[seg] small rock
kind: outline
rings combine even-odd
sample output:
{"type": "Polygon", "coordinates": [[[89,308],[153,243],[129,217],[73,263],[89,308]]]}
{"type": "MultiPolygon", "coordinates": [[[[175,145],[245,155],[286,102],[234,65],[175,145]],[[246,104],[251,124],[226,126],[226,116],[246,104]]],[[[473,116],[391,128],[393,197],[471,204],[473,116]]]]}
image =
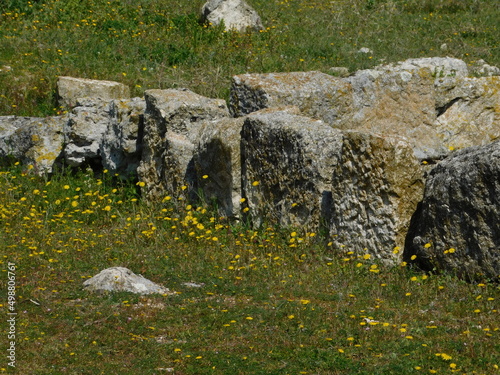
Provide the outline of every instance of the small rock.
{"type": "Polygon", "coordinates": [[[168,288],[165,288],[147,279],[140,275],[135,274],[127,268],[121,267],[112,267],[102,271],[93,277],[87,280],[83,284],[85,289],[94,292],[130,292],[143,295],[156,293],[161,294],[172,294],[168,288]]]}
{"type": "Polygon", "coordinates": [[[214,25],[218,25],[223,21],[226,29],[227,30],[234,30],[242,33],[248,29],[252,29],[257,31],[263,29],[263,25],[258,13],[243,0],[210,0],[201,8],[201,22],[209,23],[214,25]]]}
{"type": "Polygon", "coordinates": [[[366,47],[363,47],[359,49],[358,52],[359,53],[369,54],[373,54],[373,51],[370,49],[366,47]]]}
{"type": "Polygon", "coordinates": [[[186,282],[182,284],[183,286],[191,288],[200,288],[204,286],[206,284],[202,283],[186,282]]]}

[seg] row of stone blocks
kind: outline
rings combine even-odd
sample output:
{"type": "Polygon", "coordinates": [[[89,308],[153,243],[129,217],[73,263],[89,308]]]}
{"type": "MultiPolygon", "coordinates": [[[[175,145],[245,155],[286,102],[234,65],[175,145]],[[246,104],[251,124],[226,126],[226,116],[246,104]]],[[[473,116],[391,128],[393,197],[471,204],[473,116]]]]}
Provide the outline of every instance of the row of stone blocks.
{"type": "Polygon", "coordinates": [[[73,166],[89,165],[143,181],[143,195],[151,200],[178,194],[185,185],[192,200],[200,197],[216,204],[222,216],[250,219],[255,226],[265,225],[299,226],[311,232],[322,232],[335,248],[369,253],[385,262],[399,262],[402,256],[426,269],[447,269],[469,278],[496,278],[500,273],[499,175],[498,142],[493,142],[500,136],[500,77],[469,78],[466,64],[460,60],[433,58],[408,60],[397,64],[358,72],[347,78],[338,78],[318,72],[247,74],[233,77],[229,107],[224,100],[206,98],[187,90],[147,90],[144,98],[106,100],[82,97],[67,117],[39,119],[0,118],[0,154],[13,156],[33,165],[41,172],[50,172],[55,164],[64,163],[73,166]]]}

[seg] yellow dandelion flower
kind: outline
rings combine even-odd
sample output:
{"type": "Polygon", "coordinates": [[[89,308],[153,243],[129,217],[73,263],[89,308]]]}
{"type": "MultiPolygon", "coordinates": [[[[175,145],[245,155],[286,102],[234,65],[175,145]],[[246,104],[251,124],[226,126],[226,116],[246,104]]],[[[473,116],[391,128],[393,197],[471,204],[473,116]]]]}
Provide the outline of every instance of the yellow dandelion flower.
{"type": "Polygon", "coordinates": [[[252,186],[257,186],[261,183],[258,181],[254,181],[252,184],[252,186]]]}

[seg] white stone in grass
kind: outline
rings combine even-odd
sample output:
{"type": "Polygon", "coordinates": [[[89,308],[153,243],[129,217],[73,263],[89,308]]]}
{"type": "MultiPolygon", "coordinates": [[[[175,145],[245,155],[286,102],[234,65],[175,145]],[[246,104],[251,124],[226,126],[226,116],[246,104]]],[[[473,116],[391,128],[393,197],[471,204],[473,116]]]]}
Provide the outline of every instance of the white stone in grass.
{"type": "Polygon", "coordinates": [[[147,279],[140,275],[135,274],[129,269],[122,267],[112,267],[102,271],[93,277],[87,280],[83,284],[85,289],[94,292],[130,292],[138,294],[173,294],[170,290],[147,279]]]}
{"type": "Polygon", "coordinates": [[[369,54],[373,54],[373,51],[370,49],[366,47],[363,47],[358,50],[358,53],[369,54]]]}

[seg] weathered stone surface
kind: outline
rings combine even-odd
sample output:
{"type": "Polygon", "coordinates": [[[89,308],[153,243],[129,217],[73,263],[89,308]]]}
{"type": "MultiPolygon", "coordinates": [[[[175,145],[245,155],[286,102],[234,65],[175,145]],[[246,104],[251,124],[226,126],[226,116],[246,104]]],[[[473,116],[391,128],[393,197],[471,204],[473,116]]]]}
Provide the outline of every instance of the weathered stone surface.
{"type": "Polygon", "coordinates": [[[498,67],[487,64],[484,60],[480,59],[473,64],[470,69],[471,73],[475,75],[475,76],[482,77],[499,76],[500,74],[500,68],[498,67]]]}
{"type": "Polygon", "coordinates": [[[403,247],[405,237],[411,217],[423,195],[424,178],[419,162],[413,153],[412,145],[405,140],[378,136],[366,133],[350,131],[344,133],[340,157],[333,170],[329,201],[329,232],[334,246],[338,248],[344,247],[357,253],[367,252],[382,260],[390,262],[398,258],[392,253],[395,247],[403,247]]]}
{"type": "Polygon", "coordinates": [[[342,132],[329,126],[321,121],[280,112],[263,114],[255,113],[247,116],[242,129],[241,153],[242,157],[242,190],[254,226],[264,222],[274,224],[299,226],[311,231],[328,232],[335,247],[347,247],[358,253],[367,252],[383,260],[394,261],[392,250],[396,247],[402,247],[410,219],[423,194],[423,175],[418,159],[414,156],[411,144],[404,140],[351,131],[342,132]]]}
{"type": "Polygon", "coordinates": [[[466,63],[460,59],[445,57],[432,57],[430,58],[417,58],[409,59],[393,64],[379,66],[376,69],[386,70],[416,72],[424,68],[430,70],[432,76],[437,79],[445,77],[466,77],[470,74],[466,63]]]}
{"type": "Polygon", "coordinates": [[[278,224],[285,226],[292,225],[305,226],[316,232],[326,214],[325,210],[328,206],[334,167],[339,161],[342,142],[342,133],[320,121],[283,112],[271,112],[262,114],[258,113],[250,115],[246,118],[241,132],[242,178],[242,189],[253,224],[257,226],[264,222],[278,224]]]}
{"type": "MultiPolygon", "coordinates": [[[[237,118],[224,118],[216,120],[203,122],[200,132],[200,138],[195,150],[194,162],[197,178],[197,188],[205,201],[214,203],[217,207],[221,216],[236,218],[241,216],[241,157],[241,132],[246,116],[237,118]]],[[[300,110],[296,107],[275,107],[255,112],[260,114],[276,112],[286,112],[290,114],[300,115],[300,110]]]]}
{"type": "Polygon", "coordinates": [[[233,77],[230,99],[230,109],[233,115],[242,116],[263,108],[284,105],[295,105],[307,116],[319,119],[334,127],[344,130],[357,130],[385,136],[407,137],[413,145],[415,154],[421,160],[441,159],[450,152],[434,128],[438,109],[447,105],[452,100],[447,93],[449,83],[445,79],[452,79],[454,83],[457,77],[464,77],[468,74],[467,65],[461,60],[446,58],[425,58],[407,60],[396,64],[379,66],[373,69],[360,71],[344,80],[318,72],[273,73],[267,74],[245,74],[233,77]]]}
{"type": "Polygon", "coordinates": [[[141,159],[144,124],[145,99],[134,98],[129,100],[114,100],[110,102],[109,112],[110,120],[107,129],[104,134],[100,147],[103,167],[114,173],[118,173],[123,177],[135,178],[137,174],[137,169],[141,159]]]}
{"type": "Polygon", "coordinates": [[[67,165],[74,167],[88,165],[97,170],[104,168],[114,174],[118,174],[123,178],[136,178],[137,170],[141,157],[144,120],[145,100],[138,98],[106,101],[94,98],[80,98],[77,102],[77,106],[70,112],[69,119],[64,128],[65,145],[64,150],[64,160],[67,165]]]}
{"type": "Polygon", "coordinates": [[[62,152],[63,144],[63,127],[68,118],[64,117],[31,118],[11,116],[4,116],[0,118],[0,158],[12,157],[19,160],[24,164],[29,165],[33,165],[35,173],[42,174],[47,173],[51,173],[54,165],[62,152]]]}
{"type": "Polygon", "coordinates": [[[412,219],[405,246],[404,257],[406,261],[415,263],[424,270],[448,271],[466,279],[500,278],[500,141],[488,145],[468,148],[457,152],[441,162],[434,168],[426,182],[424,197],[412,219]]]}
{"type": "Polygon", "coordinates": [[[129,292],[143,295],[148,294],[172,294],[169,289],[155,283],[145,278],[141,275],[134,274],[131,270],[123,267],[112,267],[104,270],[98,274],[87,280],[83,283],[85,290],[92,292],[129,292]]]}
{"type": "Polygon", "coordinates": [[[144,137],[142,158],[138,170],[139,179],[145,183],[144,191],[149,198],[156,198],[169,194],[177,194],[180,187],[186,184],[195,184],[196,178],[193,161],[193,153],[198,140],[201,122],[229,116],[225,101],[220,99],[212,99],[204,97],[187,90],[147,90],[145,94],[146,104],[144,137]]]}
{"type": "Polygon", "coordinates": [[[75,107],[70,114],[69,120],[64,127],[64,140],[65,144],[64,151],[64,160],[70,166],[75,167],[87,164],[101,166],[102,160],[100,149],[104,135],[107,130],[110,123],[110,101],[93,98],[81,98],[77,102],[75,107]]]}
{"type": "Polygon", "coordinates": [[[457,79],[447,94],[449,100],[447,105],[441,108],[440,114],[437,118],[435,125],[436,130],[445,145],[453,149],[459,149],[477,145],[484,145],[500,138],[500,77],[495,77],[457,79]]]}
{"type": "Polygon", "coordinates": [[[352,104],[352,89],[347,81],[319,72],[293,72],[289,73],[247,74],[233,76],[230,97],[230,109],[233,115],[242,116],[265,108],[285,106],[296,106],[307,116],[319,119],[334,126],[340,123],[344,117],[350,115],[352,104]]]}
{"type": "Polygon", "coordinates": [[[128,86],[117,82],[101,80],[97,80],[69,77],[62,76],[58,77],[57,88],[59,99],[59,105],[71,108],[77,104],[77,99],[87,97],[98,98],[105,100],[128,98],[130,98],[130,90],[128,86]]]}
{"type": "MultiPolygon", "coordinates": [[[[338,126],[342,129],[352,129],[384,136],[399,136],[406,137],[412,143],[415,155],[420,159],[439,159],[445,156],[448,151],[439,138],[434,126],[436,118],[436,104],[434,83],[435,79],[428,68],[406,70],[402,67],[395,68],[391,66],[359,71],[354,75],[346,79],[351,85],[353,92],[353,115],[338,126]]],[[[409,69],[415,65],[408,65],[409,69]]]]}
{"type": "Polygon", "coordinates": [[[252,29],[257,31],[263,29],[263,26],[260,18],[257,12],[243,0],[209,0],[202,6],[200,20],[205,23],[210,23],[214,25],[218,25],[223,21],[226,30],[234,30],[242,33],[248,29],[252,29]]]}
{"type": "Polygon", "coordinates": [[[198,187],[204,200],[216,204],[220,215],[228,217],[239,217],[240,210],[241,186],[240,134],[245,118],[239,118],[226,118],[210,121],[205,121],[202,125],[200,132],[200,138],[194,154],[194,164],[198,181],[198,187]]]}

